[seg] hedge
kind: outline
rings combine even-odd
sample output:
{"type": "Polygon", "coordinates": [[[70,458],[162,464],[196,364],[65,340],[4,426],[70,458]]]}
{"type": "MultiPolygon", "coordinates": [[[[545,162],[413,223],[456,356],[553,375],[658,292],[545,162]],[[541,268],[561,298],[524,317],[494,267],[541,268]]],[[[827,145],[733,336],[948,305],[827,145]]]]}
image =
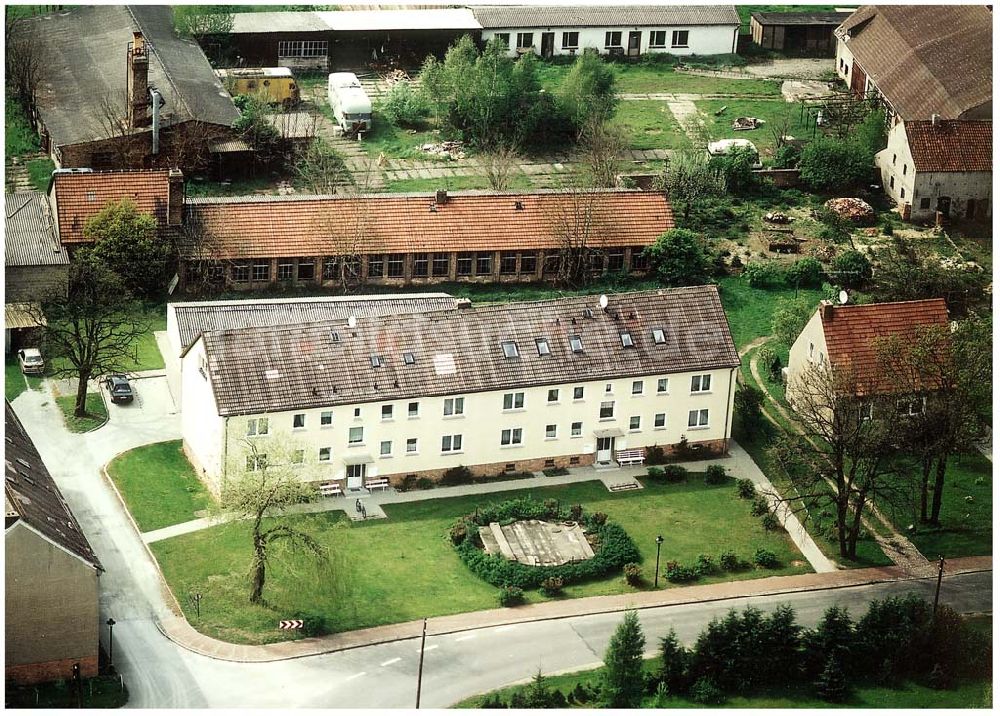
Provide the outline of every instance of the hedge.
{"type": "Polygon", "coordinates": [[[634,542],[622,527],[612,522],[602,521],[599,516],[582,513],[581,520],[587,532],[597,536],[597,545],[593,559],[555,566],[531,566],[508,560],[501,555],[485,553],[478,541],[479,527],[495,522],[505,525],[520,520],[534,519],[554,521],[571,520],[570,508],[563,509],[556,501],[542,502],[528,498],[519,498],[485,506],[459,520],[450,531],[452,538],[461,533],[460,524],[465,528],[465,535],[455,546],[459,556],[474,574],[488,583],[498,587],[508,586],[529,589],[540,587],[547,579],[560,578],[565,585],[602,577],[612,573],[621,573],[625,564],[640,561],[639,552],[634,542]]]}

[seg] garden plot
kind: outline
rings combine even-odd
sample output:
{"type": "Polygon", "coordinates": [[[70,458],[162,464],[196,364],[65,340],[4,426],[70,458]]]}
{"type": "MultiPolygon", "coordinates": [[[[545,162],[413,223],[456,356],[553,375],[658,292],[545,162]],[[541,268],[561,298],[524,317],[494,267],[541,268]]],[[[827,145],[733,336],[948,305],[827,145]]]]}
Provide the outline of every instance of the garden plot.
{"type": "Polygon", "coordinates": [[[505,526],[495,522],[481,528],[479,533],[485,549],[489,554],[501,554],[509,560],[532,566],[555,566],[589,559],[594,556],[594,552],[584,533],[583,528],[576,522],[554,523],[536,520],[522,520],[505,526]]]}

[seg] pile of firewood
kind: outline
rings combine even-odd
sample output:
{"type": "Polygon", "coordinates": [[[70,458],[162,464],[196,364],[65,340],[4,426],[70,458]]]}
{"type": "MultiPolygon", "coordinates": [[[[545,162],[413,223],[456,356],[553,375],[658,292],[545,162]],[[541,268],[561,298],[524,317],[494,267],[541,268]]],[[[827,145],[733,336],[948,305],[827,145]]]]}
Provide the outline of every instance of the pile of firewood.
{"type": "Polygon", "coordinates": [[[835,198],[827,201],[824,205],[828,209],[841,218],[846,219],[856,224],[868,224],[873,222],[875,218],[875,213],[873,208],[866,202],[858,198],[835,198]]]}
{"type": "Polygon", "coordinates": [[[458,159],[464,159],[466,155],[463,142],[455,140],[456,141],[444,141],[440,143],[430,143],[421,145],[421,150],[426,153],[436,156],[453,160],[458,159]]]}

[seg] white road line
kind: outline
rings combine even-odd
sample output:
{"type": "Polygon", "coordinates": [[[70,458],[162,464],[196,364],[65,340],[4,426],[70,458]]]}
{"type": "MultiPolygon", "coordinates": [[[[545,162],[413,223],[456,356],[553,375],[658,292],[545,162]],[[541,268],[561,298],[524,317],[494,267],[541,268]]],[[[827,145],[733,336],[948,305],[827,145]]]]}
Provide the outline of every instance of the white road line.
{"type": "Polygon", "coordinates": [[[385,667],[401,661],[402,659],[401,657],[398,657],[391,659],[380,664],[381,667],[385,667]]]}
{"type": "Polygon", "coordinates": [[[360,677],[366,675],[364,674],[368,673],[363,671],[348,677],[347,676],[345,680],[349,681],[360,677]]]}
{"type": "Polygon", "coordinates": [[[454,641],[457,642],[461,642],[469,640],[476,638],[476,634],[471,634],[456,638],[454,641]]]}
{"type": "MultiPolygon", "coordinates": [[[[436,649],[439,645],[434,644],[436,645],[430,645],[425,647],[424,651],[430,651],[436,649]]],[[[417,649],[416,653],[420,654],[420,649],[417,649]]]]}

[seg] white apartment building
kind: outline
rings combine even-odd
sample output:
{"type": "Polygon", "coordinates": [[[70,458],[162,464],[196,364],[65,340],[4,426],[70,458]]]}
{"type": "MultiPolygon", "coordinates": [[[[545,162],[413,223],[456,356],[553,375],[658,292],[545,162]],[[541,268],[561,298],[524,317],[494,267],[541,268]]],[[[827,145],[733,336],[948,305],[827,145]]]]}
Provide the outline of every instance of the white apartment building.
{"type": "Polygon", "coordinates": [[[724,452],[731,432],[733,395],[739,361],[715,286],[612,295],[604,308],[597,296],[256,329],[205,332],[184,352],[182,424],[185,450],[214,491],[229,474],[255,468],[259,456],[276,454],[301,469],[304,481],[339,482],[344,490],[360,487],[370,478],[385,477],[394,483],[409,475],[437,478],[447,469],[464,464],[479,475],[615,462],[623,450],[676,446],[684,439],[711,452],[724,452]]]}
{"type": "Polygon", "coordinates": [[[509,56],[532,52],[543,57],[577,54],[589,49],[605,54],[636,56],[648,53],[668,53],[676,55],[707,55],[735,53],[740,21],[737,11],[733,5],[698,6],[649,5],[627,6],[511,6],[476,7],[471,10],[482,27],[482,41],[487,42],[496,37],[507,47],[509,56]]]}

